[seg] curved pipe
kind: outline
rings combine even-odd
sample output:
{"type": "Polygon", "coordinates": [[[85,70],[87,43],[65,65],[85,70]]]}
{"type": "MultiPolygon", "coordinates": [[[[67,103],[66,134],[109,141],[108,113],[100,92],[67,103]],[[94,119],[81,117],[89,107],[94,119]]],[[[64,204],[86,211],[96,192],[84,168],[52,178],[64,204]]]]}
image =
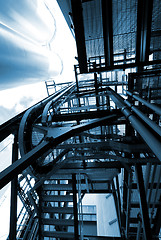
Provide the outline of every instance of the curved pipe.
{"type": "Polygon", "coordinates": [[[55,98],[46,104],[46,106],[45,106],[43,111],[41,120],[42,124],[46,124],[48,116],[48,112],[49,110],[56,101],[61,97],[67,93],[71,91],[72,87],[73,89],[74,91],[74,88],[73,88],[75,85],[76,84],[72,84],[71,86],[66,89],[59,95],[55,98]]]}
{"type": "Polygon", "coordinates": [[[40,115],[41,115],[46,104],[50,103],[51,101],[55,101],[59,99],[63,94],[66,91],[72,87],[74,87],[75,84],[70,84],[72,85],[63,88],[58,91],[49,97],[40,102],[29,109],[27,110],[21,120],[19,128],[19,135],[18,133],[19,143],[20,153],[22,156],[31,150],[31,139],[32,129],[32,125],[40,115]],[[28,145],[25,144],[27,143],[28,145]]]}

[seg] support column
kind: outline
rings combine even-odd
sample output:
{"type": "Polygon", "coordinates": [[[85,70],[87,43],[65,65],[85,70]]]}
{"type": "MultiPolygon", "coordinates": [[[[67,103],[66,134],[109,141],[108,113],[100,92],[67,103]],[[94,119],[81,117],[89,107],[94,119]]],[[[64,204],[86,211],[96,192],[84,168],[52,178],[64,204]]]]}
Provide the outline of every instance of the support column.
{"type": "Polygon", "coordinates": [[[105,66],[112,66],[113,64],[113,28],[112,11],[112,0],[102,0],[102,12],[103,30],[104,46],[105,62],[105,66]]]}
{"type": "Polygon", "coordinates": [[[84,30],[83,13],[82,4],[81,0],[71,0],[72,14],[74,26],[75,36],[77,48],[78,58],[79,63],[80,73],[86,73],[88,72],[87,67],[87,56],[86,52],[85,35],[84,30]]]}
{"type": "Polygon", "coordinates": [[[153,0],[138,0],[138,4],[137,21],[137,30],[136,49],[136,63],[139,65],[140,62],[144,62],[149,60],[150,46],[151,30],[152,16],[153,4],[153,0]]]}
{"type": "Polygon", "coordinates": [[[77,194],[76,189],[76,174],[72,174],[72,180],[73,196],[73,200],[74,216],[74,239],[77,240],[79,239],[78,230],[78,217],[77,202],[77,197],[76,192],[77,194]]]}
{"type": "MultiPolygon", "coordinates": [[[[17,174],[11,182],[11,197],[10,214],[10,225],[9,240],[16,240],[17,226],[17,183],[18,185],[17,174]]],[[[14,137],[14,141],[12,149],[12,163],[14,163],[18,158],[18,137],[17,132],[14,137]]]]}

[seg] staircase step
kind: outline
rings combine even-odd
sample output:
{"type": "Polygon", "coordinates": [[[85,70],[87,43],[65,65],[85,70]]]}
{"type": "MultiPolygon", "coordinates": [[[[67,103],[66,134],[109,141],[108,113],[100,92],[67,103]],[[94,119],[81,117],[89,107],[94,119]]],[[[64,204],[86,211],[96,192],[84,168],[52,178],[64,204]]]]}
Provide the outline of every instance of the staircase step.
{"type": "Polygon", "coordinates": [[[43,186],[43,190],[50,191],[55,191],[56,190],[61,191],[65,191],[72,190],[72,184],[44,184],[43,186]]]}
{"type": "MultiPolygon", "coordinates": [[[[46,180],[48,181],[55,180],[72,180],[72,174],[66,174],[64,171],[62,174],[62,172],[59,174],[55,174],[50,177],[51,178],[46,180]]],[[[81,175],[80,178],[83,179],[86,177],[83,175],[81,175]]],[[[76,179],[79,179],[79,176],[76,176],[76,179]]]]}
{"type": "MultiPolygon", "coordinates": [[[[43,186],[43,190],[46,191],[72,191],[72,184],[44,184],[43,186]]],[[[94,190],[97,190],[98,187],[98,190],[103,189],[101,190],[106,190],[108,189],[107,185],[108,184],[104,184],[101,189],[101,184],[93,184],[94,186],[94,188],[97,188],[94,190]],[[105,185],[105,187],[103,186],[105,185]]],[[[90,185],[87,187],[87,186],[86,184],[81,184],[81,190],[88,190],[86,189],[89,188],[90,191],[92,189],[90,185]]],[[[77,183],[77,190],[78,192],[78,188],[79,188],[77,183]]]]}
{"type": "Polygon", "coordinates": [[[72,180],[72,175],[70,174],[55,174],[51,176],[49,180],[48,178],[49,182],[51,180],[72,180]]]}
{"type": "Polygon", "coordinates": [[[46,225],[57,225],[61,226],[59,225],[64,226],[74,226],[74,220],[68,219],[55,219],[51,218],[47,219],[48,218],[43,218],[42,221],[43,224],[46,225]]]}
{"type": "Polygon", "coordinates": [[[69,214],[73,214],[73,207],[42,207],[42,212],[45,213],[58,213],[69,214]]]}
{"type": "Polygon", "coordinates": [[[42,201],[53,202],[72,202],[73,200],[73,196],[71,195],[42,195],[42,201]]]}
{"type": "Polygon", "coordinates": [[[70,239],[74,239],[74,233],[68,232],[52,231],[54,232],[47,231],[45,231],[42,233],[43,237],[50,237],[61,238],[70,239]]]}

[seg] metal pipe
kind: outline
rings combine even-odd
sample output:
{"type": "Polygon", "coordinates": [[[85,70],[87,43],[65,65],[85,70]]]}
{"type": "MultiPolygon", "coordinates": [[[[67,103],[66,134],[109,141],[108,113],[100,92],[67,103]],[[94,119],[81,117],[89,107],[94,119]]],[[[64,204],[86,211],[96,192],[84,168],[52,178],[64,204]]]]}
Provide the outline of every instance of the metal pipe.
{"type": "Polygon", "coordinates": [[[126,100],[124,101],[130,108],[131,106],[131,108],[133,111],[134,112],[145,122],[149,125],[148,126],[152,128],[155,132],[161,136],[161,129],[155,122],[150,119],[143,113],[137,108],[130,103],[130,102],[126,100]]]}
{"type": "Polygon", "coordinates": [[[43,44],[49,41],[52,37],[55,32],[56,28],[55,24],[55,20],[50,10],[44,1],[40,1],[34,0],[30,1],[26,0],[20,1],[22,0],[17,0],[12,2],[12,5],[10,0],[4,0],[6,1],[1,1],[0,16],[1,22],[8,26],[9,27],[33,40],[40,44],[43,44]]]}
{"type": "Polygon", "coordinates": [[[154,111],[161,116],[161,108],[151,103],[150,103],[143,99],[132,93],[128,91],[126,91],[127,94],[137,100],[142,103],[149,108],[154,111]]]}
{"type": "Polygon", "coordinates": [[[151,131],[148,129],[147,128],[138,118],[133,115],[131,111],[130,111],[125,103],[123,98],[110,88],[109,89],[112,94],[114,102],[120,107],[122,112],[129,121],[135,130],[140,134],[143,139],[147,144],[152,151],[157,157],[161,162],[161,144],[151,131]]]}
{"type": "MultiPolygon", "coordinates": [[[[75,89],[74,90],[75,83],[71,84],[70,86],[66,87],[64,91],[63,91],[56,97],[47,103],[46,106],[45,106],[43,111],[41,120],[42,124],[46,124],[48,116],[48,114],[47,114],[52,105],[57,101],[63,96],[69,92],[73,87],[73,89],[72,93],[75,89]]],[[[66,99],[65,97],[66,100],[70,95],[68,95],[66,99]]],[[[61,103],[61,105],[63,101],[64,103],[64,99],[61,103]]]]}
{"type": "Polygon", "coordinates": [[[39,117],[34,113],[41,112],[39,113],[40,115],[42,111],[46,104],[50,103],[50,101],[56,101],[67,91],[75,85],[75,83],[74,83],[69,86],[67,86],[55,93],[49,97],[48,97],[42,101],[32,107],[27,110],[21,120],[19,128],[19,136],[18,134],[19,140],[20,145],[19,143],[20,152],[22,156],[25,154],[26,154],[24,147],[25,145],[24,135],[25,131],[28,126],[26,123],[29,119],[33,118],[33,122],[35,121],[35,117],[39,117]]]}

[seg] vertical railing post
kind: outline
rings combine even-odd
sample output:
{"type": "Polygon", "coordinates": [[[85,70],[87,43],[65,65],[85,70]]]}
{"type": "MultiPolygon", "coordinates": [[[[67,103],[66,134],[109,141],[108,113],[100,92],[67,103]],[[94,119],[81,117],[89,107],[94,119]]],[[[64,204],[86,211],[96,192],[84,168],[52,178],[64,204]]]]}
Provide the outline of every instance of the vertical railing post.
{"type": "MultiPolygon", "coordinates": [[[[17,185],[18,183],[17,174],[11,182],[11,194],[10,217],[10,227],[9,236],[9,240],[16,240],[17,226],[17,185]]],[[[14,163],[18,158],[18,134],[16,133],[14,137],[14,141],[12,149],[12,163],[14,163]]]]}
{"type": "Polygon", "coordinates": [[[42,186],[38,187],[37,191],[39,198],[38,213],[39,228],[38,229],[38,240],[42,240],[42,186]]]}
{"type": "Polygon", "coordinates": [[[139,195],[140,201],[140,205],[142,221],[144,234],[144,238],[145,240],[149,240],[152,239],[151,228],[150,224],[148,208],[146,199],[146,195],[144,185],[144,181],[143,177],[142,168],[140,165],[136,165],[135,167],[135,171],[137,179],[137,184],[139,195]]]}
{"type": "Polygon", "coordinates": [[[76,184],[76,174],[72,174],[72,180],[73,196],[73,200],[74,216],[74,238],[75,240],[79,240],[78,229],[78,216],[77,203],[77,199],[76,184]]]}

